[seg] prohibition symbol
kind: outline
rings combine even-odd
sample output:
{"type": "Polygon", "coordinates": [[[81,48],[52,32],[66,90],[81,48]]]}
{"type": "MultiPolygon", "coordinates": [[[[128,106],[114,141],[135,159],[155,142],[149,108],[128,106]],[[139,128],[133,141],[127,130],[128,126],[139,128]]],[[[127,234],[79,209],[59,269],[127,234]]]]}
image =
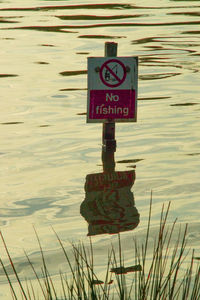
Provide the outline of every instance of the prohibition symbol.
{"type": "Polygon", "coordinates": [[[101,66],[100,71],[100,78],[103,84],[109,87],[117,87],[121,85],[124,81],[126,78],[126,68],[124,64],[119,60],[115,59],[111,59],[109,60],[108,60],[101,66]]]}

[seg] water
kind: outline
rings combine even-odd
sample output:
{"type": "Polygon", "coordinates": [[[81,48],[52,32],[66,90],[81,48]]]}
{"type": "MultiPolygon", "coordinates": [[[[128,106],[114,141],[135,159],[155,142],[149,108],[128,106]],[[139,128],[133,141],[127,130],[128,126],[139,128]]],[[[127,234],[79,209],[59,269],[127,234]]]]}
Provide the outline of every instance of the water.
{"type": "MultiPolygon", "coordinates": [[[[38,251],[38,246],[34,235],[33,224],[39,233],[44,249],[53,255],[58,248],[55,237],[51,230],[52,225],[63,241],[85,239],[88,231],[86,220],[80,215],[80,206],[85,197],[84,185],[87,174],[102,172],[101,151],[102,124],[86,124],[87,74],[87,56],[104,56],[104,42],[109,41],[118,42],[118,56],[139,56],[139,84],[138,123],[116,124],[117,151],[115,157],[117,171],[136,170],[136,180],[132,189],[134,194],[136,207],[140,214],[140,223],[134,233],[142,231],[146,226],[151,189],[153,193],[153,225],[158,224],[162,204],[171,201],[170,221],[177,217],[179,221],[191,223],[191,243],[199,252],[198,243],[199,231],[198,227],[200,203],[199,161],[200,153],[199,112],[200,30],[199,1],[133,1],[106,1],[102,3],[94,1],[9,1],[2,0],[0,4],[0,45],[0,88],[1,92],[0,129],[1,144],[0,155],[1,166],[0,201],[0,220],[1,228],[12,256],[23,262],[23,247],[32,255],[38,251]]],[[[102,235],[93,238],[96,248],[100,247],[105,240],[115,239],[115,236],[102,235]]],[[[128,232],[122,235],[124,240],[132,233],[128,232]]],[[[9,293],[6,289],[4,299],[9,299],[9,293]]],[[[5,260],[5,253],[1,249],[1,255],[5,260]]],[[[6,281],[2,278],[2,284],[6,281]]]]}

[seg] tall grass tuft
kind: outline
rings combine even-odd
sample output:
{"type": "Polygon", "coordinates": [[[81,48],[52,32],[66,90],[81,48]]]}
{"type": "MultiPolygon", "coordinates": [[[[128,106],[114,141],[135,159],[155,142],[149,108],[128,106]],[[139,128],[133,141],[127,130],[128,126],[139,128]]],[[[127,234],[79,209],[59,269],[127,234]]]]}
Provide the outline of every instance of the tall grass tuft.
{"type": "Polygon", "coordinates": [[[65,273],[58,270],[59,280],[59,289],[55,283],[53,276],[49,273],[40,239],[34,228],[37,239],[42,260],[41,273],[38,273],[26,252],[25,257],[32,273],[32,277],[37,284],[37,290],[35,285],[32,281],[22,278],[18,274],[2,233],[0,235],[5,250],[13,273],[11,276],[6,266],[0,258],[1,265],[7,279],[13,299],[38,300],[104,300],[108,299],[133,300],[155,300],[159,299],[166,300],[184,300],[188,299],[195,300],[200,299],[200,267],[198,262],[199,258],[194,256],[194,250],[191,254],[186,248],[187,236],[187,224],[183,230],[179,229],[176,242],[172,245],[172,237],[177,226],[176,221],[170,226],[167,225],[167,221],[170,205],[165,209],[162,207],[158,232],[154,240],[154,244],[150,246],[151,232],[151,220],[152,198],[151,196],[148,222],[145,240],[142,243],[133,237],[133,265],[129,266],[125,266],[126,262],[122,248],[121,236],[118,233],[118,243],[117,250],[112,244],[107,255],[107,264],[105,265],[104,278],[99,279],[95,269],[97,265],[95,265],[93,245],[90,237],[90,246],[86,247],[83,243],[76,244],[72,244],[72,248],[73,260],[69,257],[65,248],[57,233],[53,230],[64,255],[64,259],[68,265],[69,271],[65,273]],[[15,276],[18,287],[13,282],[13,274],[15,276]]]}

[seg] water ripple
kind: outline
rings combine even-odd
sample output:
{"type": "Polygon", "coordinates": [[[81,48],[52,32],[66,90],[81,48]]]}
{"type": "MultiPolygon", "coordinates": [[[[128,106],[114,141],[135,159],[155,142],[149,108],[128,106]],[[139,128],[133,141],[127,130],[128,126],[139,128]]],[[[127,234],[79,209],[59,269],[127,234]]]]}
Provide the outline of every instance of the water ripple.
{"type": "Polygon", "coordinates": [[[79,70],[77,71],[68,71],[60,72],[59,74],[63,76],[73,76],[78,75],[87,74],[87,70],[79,70]]]}
{"type": "Polygon", "coordinates": [[[161,73],[159,74],[153,74],[141,75],[140,74],[139,79],[144,80],[152,80],[161,79],[165,78],[172,77],[179,75],[181,75],[181,73],[161,73]]]}
{"type": "Polygon", "coordinates": [[[0,123],[0,125],[13,125],[22,124],[25,122],[19,122],[15,121],[17,122],[11,121],[13,122],[6,122],[0,123]]]}
{"type": "Polygon", "coordinates": [[[191,16],[195,16],[199,17],[200,16],[200,12],[173,12],[171,13],[167,13],[167,15],[176,15],[191,16]]]}
{"type": "Polygon", "coordinates": [[[54,16],[62,20],[110,20],[121,19],[136,18],[140,17],[149,16],[146,14],[133,14],[129,15],[111,15],[107,16],[101,15],[100,16],[94,15],[70,15],[54,16]]]}
{"type": "Polygon", "coordinates": [[[169,106],[190,106],[197,105],[200,103],[188,102],[186,103],[182,103],[172,104],[169,106]]]}
{"type": "Polygon", "coordinates": [[[57,201],[61,199],[62,198],[46,197],[42,197],[40,198],[32,198],[19,201],[15,202],[14,204],[17,206],[23,206],[20,208],[1,208],[0,212],[0,216],[3,217],[21,217],[31,215],[40,210],[45,209],[55,208],[63,210],[61,209],[63,208],[56,204],[57,201]]]}
{"type": "Polygon", "coordinates": [[[135,7],[135,6],[128,4],[121,4],[115,3],[113,4],[88,4],[72,5],[54,6],[48,6],[30,7],[24,7],[6,8],[1,8],[0,10],[5,11],[46,11],[53,10],[72,9],[130,9],[135,7]]]}
{"type": "Polygon", "coordinates": [[[5,17],[0,17],[0,23],[20,23],[17,21],[13,21],[7,19],[14,18],[16,17],[9,17],[3,18],[5,17]]]}
{"type": "Polygon", "coordinates": [[[103,35],[82,35],[78,36],[78,38],[82,38],[97,39],[115,39],[126,38],[126,36],[119,36],[103,35]]]}
{"type": "MultiPolygon", "coordinates": [[[[48,31],[61,32],[66,29],[80,29],[89,28],[110,27],[152,27],[157,26],[155,27],[166,26],[170,26],[191,25],[199,25],[200,21],[178,21],[176,22],[170,22],[150,23],[136,23],[132,22],[130,23],[101,23],[97,24],[77,25],[67,25],[47,26],[22,26],[18,27],[2,28],[2,30],[14,29],[33,30],[48,31]]],[[[69,31],[63,31],[64,32],[75,33],[77,32],[69,31]]]]}
{"type": "Polygon", "coordinates": [[[16,77],[20,75],[15,74],[0,74],[0,78],[11,77],[16,77]]]}
{"type": "MultiPolygon", "coordinates": [[[[70,5],[66,5],[46,6],[26,7],[4,8],[0,8],[0,11],[42,11],[59,10],[63,10],[68,9],[66,10],[73,9],[102,9],[106,10],[111,9],[109,10],[135,9],[142,9],[146,10],[148,9],[157,10],[166,9],[170,9],[179,8],[177,9],[184,8],[191,8],[191,5],[186,6],[180,5],[182,6],[139,6],[126,3],[127,4],[113,3],[106,3],[101,4],[90,4],[70,5]]],[[[200,7],[200,6],[195,6],[195,8],[196,8],[200,7]]]]}

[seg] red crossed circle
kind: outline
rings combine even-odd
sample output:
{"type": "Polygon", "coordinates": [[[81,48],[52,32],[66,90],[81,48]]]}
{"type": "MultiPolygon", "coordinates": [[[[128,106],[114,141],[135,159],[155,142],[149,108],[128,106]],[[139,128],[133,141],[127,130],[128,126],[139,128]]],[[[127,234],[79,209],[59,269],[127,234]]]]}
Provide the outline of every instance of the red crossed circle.
{"type": "Polygon", "coordinates": [[[124,64],[119,60],[115,59],[111,59],[103,63],[100,69],[100,78],[103,83],[104,84],[109,87],[116,87],[121,85],[124,81],[126,77],[126,68],[124,64]],[[108,65],[110,63],[111,63],[114,62],[118,64],[122,67],[123,71],[123,75],[121,79],[108,65]],[[103,72],[105,69],[114,77],[117,82],[117,83],[112,84],[106,81],[104,77],[103,72]]]}

